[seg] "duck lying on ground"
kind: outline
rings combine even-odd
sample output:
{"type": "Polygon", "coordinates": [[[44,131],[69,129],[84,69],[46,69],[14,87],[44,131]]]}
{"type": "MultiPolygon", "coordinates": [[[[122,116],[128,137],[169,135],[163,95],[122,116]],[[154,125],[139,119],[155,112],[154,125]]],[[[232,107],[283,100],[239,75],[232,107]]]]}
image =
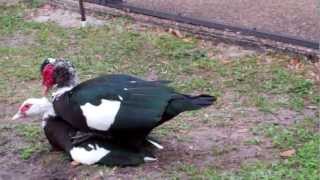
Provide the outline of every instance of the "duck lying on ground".
{"type": "Polygon", "coordinates": [[[116,142],[113,142],[112,139],[100,139],[96,137],[91,137],[80,143],[75,146],[71,139],[76,135],[77,131],[65,121],[58,117],[54,114],[52,103],[45,98],[30,98],[23,102],[13,119],[15,120],[29,117],[42,116],[42,122],[45,134],[53,149],[62,150],[69,154],[72,159],[76,162],[87,165],[96,164],[100,164],[112,166],[129,166],[138,165],[145,162],[150,162],[156,160],[146,147],[141,148],[139,152],[122,146],[116,142]]]}
{"type": "MultiPolygon", "coordinates": [[[[44,61],[41,67],[42,82],[47,93],[54,85],[58,88],[53,94],[53,103],[55,113],[74,128],[81,131],[99,134],[109,135],[125,144],[131,144],[134,146],[140,146],[139,144],[145,141],[148,134],[156,127],[185,111],[197,110],[212,105],[216,98],[209,95],[192,96],[175,92],[174,89],[167,86],[168,81],[147,81],[129,75],[121,74],[105,75],[94,78],[78,84],[78,79],[75,68],[69,60],[60,60],[49,58],[44,61]]],[[[156,144],[154,141],[149,142],[156,144]]]]}

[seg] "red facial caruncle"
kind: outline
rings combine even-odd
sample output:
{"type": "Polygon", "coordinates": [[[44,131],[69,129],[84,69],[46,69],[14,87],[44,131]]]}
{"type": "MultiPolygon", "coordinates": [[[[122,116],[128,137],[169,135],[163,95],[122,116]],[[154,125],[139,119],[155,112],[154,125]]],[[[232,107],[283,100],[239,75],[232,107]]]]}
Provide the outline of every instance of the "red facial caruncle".
{"type": "Polygon", "coordinates": [[[19,110],[21,114],[25,117],[26,116],[26,112],[29,110],[32,105],[33,104],[25,104],[19,108],[21,109],[19,110]]]}
{"type": "Polygon", "coordinates": [[[47,93],[52,87],[55,84],[53,76],[54,72],[54,65],[50,64],[49,64],[45,66],[42,72],[42,84],[45,88],[45,92],[43,93],[47,94],[47,93]]]}

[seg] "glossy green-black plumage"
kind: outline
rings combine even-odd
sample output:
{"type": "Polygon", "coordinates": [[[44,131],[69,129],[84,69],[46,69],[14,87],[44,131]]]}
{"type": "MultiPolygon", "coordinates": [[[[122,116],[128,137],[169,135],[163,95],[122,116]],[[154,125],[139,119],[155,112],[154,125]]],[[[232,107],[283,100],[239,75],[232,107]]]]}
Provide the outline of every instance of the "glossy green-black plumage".
{"type": "MultiPolygon", "coordinates": [[[[104,100],[112,100],[121,102],[120,107],[110,128],[102,132],[95,132],[106,134],[116,138],[130,142],[137,140],[144,140],[151,130],[166,121],[171,119],[184,111],[194,110],[211,105],[216,98],[207,95],[191,96],[177,93],[171,88],[166,85],[169,81],[147,81],[126,75],[105,75],[84,82],[78,85],[69,91],[56,98],[53,103],[56,114],[61,117],[75,128],[81,131],[91,132],[95,130],[87,126],[86,120],[80,107],[88,103],[94,105],[99,105],[104,100]]],[[[105,114],[110,113],[111,110],[105,108],[105,114]]]]}
{"type": "MultiPolygon", "coordinates": [[[[111,139],[100,139],[97,137],[92,137],[75,146],[78,147],[85,148],[88,152],[96,145],[109,151],[111,151],[108,154],[98,161],[96,163],[109,166],[131,166],[138,165],[145,162],[144,159],[146,157],[154,157],[150,152],[149,148],[146,146],[140,147],[140,151],[136,151],[136,149],[130,149],[130,147],[124,145],[119,142],[115,141],[111,139]]],[[[62,150],[68,154],[69,154],[71,149],[75,147],[72,142],[72,137],[75,136],[77,131],[70,125],[58,117],[48,117],[46,120],[46,125],[44,129],[45,134],[49,142],[55,150],[62,150]]]]}
{"type": "Polygon", "coordinates": [[[163,82],[157,81],[146,81],[126,75],[110,75],[106,76],[102,76],[82,83],[74,88],[70,97],[70,102],[75,104],[82,105],[89,103],[95,105],[99,105],[102,99],[121,101],[121,105],[116,117],[116,120],[112,126],[112,128],[121,129],[148,128],[153,128],[160,120],[169,102],[176,93],[170,88],[164,85],[163,82]]]}

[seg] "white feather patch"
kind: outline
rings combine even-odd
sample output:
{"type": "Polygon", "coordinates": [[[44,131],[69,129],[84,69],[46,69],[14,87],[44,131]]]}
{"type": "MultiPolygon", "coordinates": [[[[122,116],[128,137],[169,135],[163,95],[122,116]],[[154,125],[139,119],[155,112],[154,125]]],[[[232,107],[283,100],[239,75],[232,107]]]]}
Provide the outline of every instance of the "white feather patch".
{"type": "Polygon", "coordinates": [[[42,120],[41,126],[43,127],[41,128],[45,128],[47,123],[47,121],[46,120],[42,120]]]}
{"type": "Polygon", "coordinates": [[[70,150],[70,154],[73,160],[81,163],[82,164],[91,165],[98,162],[99,161],[105,156],[110,153],[110,151],[101,147],[100,147],[97,145],[94,146],[96,147],[95,149],[87,150],[85,148],[81,147],[75,147],[70,150]]]}
{"type": "Polygon", "coordinates": [[[48,60],[50,64],[54,64],[56,61],[56,59],[52,58],[48,58],[48,60]]]}
{"type": "Polygon", "coordinates": [[[108,100],[102,99],[100,104],[96,106],[89,103],[84,104],[86,105],[80,106],[80,107],[86,119],[87,126],[93,129],[105,131],[108,130],[113,123],[118,112],[119,111],[121,102],[119,101],[108,100]]]}
{"type": "Polygon", "coordinates": [[[43,121],[47,121],[44,119],[46,119],[51,116],[51,117],[55,117],[56,115],[52,105],[51,103],[50,105],[47,109],[47,110],[44,114],[42,118],[43,121]]]}
{"type": "Polygon", "coordinates": [[[152,157],[144,157],[144,162],[152,162],[157,161],[157,159],[152,157]]]}
{"type": "Polygon", "coordinates": [[[52,99],[55,100],[53,99],[57,98],[66,92],[71,90],[73,87],[74,86],[69,86],[61,88],[60,88],[55,92],[52,93],[52,99]]]}

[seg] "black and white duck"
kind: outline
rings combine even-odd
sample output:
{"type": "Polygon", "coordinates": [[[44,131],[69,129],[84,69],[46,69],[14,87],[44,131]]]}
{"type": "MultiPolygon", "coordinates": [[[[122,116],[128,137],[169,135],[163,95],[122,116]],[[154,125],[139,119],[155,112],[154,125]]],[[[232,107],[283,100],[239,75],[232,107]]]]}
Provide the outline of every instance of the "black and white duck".
{"type": "Polygon", "coordinates": [[[197,110],[212,105],[216,98],[213,96],[202,94],[203,95],[194,96],[178,93],[174,89],[167,86],[168,81],[147,81],[129,75],[121,74],[103,75],[83,82],[79,84],[75,68],[70,61],[50,58],[45,60],[41,66],[42,83],[46,92],[56,86],[56,90],[53,94],[53,107],[56,114],[76,129],[85,132],[108,135],[119,139],[123,142],[137,144],[138,147],[141,142],[147,140],[159,148],[163,148],[159,144],[146,138],[152,129],[171,119],[185,111],[197,110]]]}
{"type": "Polygon", "coordinates": [[[23,102],[18,111],[13,117],[13,120],[28,118],[38,116],[42,116],[42,124],[46,136],[53,149],[65,151],[75,162],[87,165],[96,164],[101,164],[111,166],[129,166],[138,165],[145,162],[157,161],[149,151],[135,151],[114,142],[110,139],[101,139],[93,136],[75,145],[73,142],[73,137],[77,135],[77,130],[72,127],[68,123],[57,116],[54,112],[52,103],[45,98],[30,98],[23,102]]]}

